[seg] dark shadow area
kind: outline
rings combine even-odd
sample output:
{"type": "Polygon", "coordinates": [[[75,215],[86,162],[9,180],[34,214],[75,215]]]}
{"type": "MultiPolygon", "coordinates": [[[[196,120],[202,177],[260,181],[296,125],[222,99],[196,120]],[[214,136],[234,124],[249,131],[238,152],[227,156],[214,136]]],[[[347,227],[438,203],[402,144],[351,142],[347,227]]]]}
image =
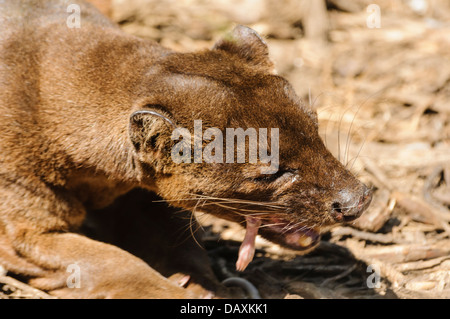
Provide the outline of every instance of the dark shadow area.
{"type": "Polygon", "coordinates": [[[107,208],[88,212],[88,215],[82,228],[82,232],[89,237],[97,240],[115,245],[142,259],[165,277],[177,276],[174,280],[182,280],[183,276],[189,276],[188,288],[196,289],[200,286],[209,291],[217,291],[220,295],[222,287],[215,277],[210,266],[210,262],[206,250],[199,244],[200,240],[199,228],[195,220],[191,217],[191,213],[170,207],[166,202],[162,202],[160,197],[148,191],[141,189],[136,189],[116,200],[114,204],[107,208]]]}

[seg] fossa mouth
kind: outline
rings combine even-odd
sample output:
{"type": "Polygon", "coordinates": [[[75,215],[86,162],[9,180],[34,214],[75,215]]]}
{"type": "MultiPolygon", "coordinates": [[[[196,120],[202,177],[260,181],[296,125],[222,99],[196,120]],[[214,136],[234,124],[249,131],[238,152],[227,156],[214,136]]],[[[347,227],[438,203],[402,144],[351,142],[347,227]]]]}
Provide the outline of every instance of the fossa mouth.
{"type": "Polygon", "coordinates": [[[298,224],[292,225],[288,222],[279,218],[272,218],[268,220],[262,220],[251,216],[246,217],[246,232],[245,237],[240,247],[238,259],[236,263],[236,269],[239,271],[243,271],[253,259],[255,248],[255,242],[256,236],[260,231],[262,236],[283,247],[297,251],[305,251],[314,248],[320,242],[320,229],[317,227],[308,227],[302,224],[298,224]]]}

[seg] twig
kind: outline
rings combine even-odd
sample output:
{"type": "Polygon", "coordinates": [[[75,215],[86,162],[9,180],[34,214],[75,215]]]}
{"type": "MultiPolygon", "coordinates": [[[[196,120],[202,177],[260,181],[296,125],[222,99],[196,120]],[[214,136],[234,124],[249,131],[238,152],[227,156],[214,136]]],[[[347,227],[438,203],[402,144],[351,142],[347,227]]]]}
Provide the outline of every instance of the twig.
{"type": "Polygon", "coordinates": [[[375,184],[378,184],[379,188],[385,188],[390,191],[392,191],[393,190],[392,185],[389,180],[385,175],[374,162],[371,159],[362,157],[360,158],[367,172],[371,174],[375,179],[375,184]]]}
{"type": "Polygon", "coordinates": [[[377,242],[386,244],[395,243],[400,243],[396,238],[395,240],[391,234],[381,234],[371,233],[354,229],[350,227],[335,227],[331,232],[333,236],[348,236],[348,235],[361,239],[368,241],[377,242]]]}
{"type": "Polygon", "coordinates": [[[56,299],[56,298],[40,290],[36,289],[17,280],[11,277],[7,276],[0,276],[0,285],[2,285],[4,290],[6,285],[9,289],[13,291],[11,295],[6,294],[6,296],[13,298],[24,298],[47,299],[56,299]]]}
{"type": "MultiPolygon", "coordinates": [[[[438,209],[445,213],[450,213],[446,208],[445,209],[439,201],[438,203],[437,197],[431,192],[436,186],[435,180],[439,177],[444,170],[444,166],[440,165],[434,169],[432,173],[428,176],[424,184],[423,189],[423,196],[426,201],[438,209]]],[[[446,193],[447,196],[442,196],[438,199],[445,204],[450,204],[450,194],[446,193]]]]}
{"type": "Polygon", "coordinates": [[[450,259],[450,256],[444,256],[442,257],[436,258],[424,261],[419,261],[406,263],[397,265],[397,269],[402,272],[416,270],[420,270],[432,268],[439,265],[444,261],[450,259]]]}
{"type": "MultiPolygon", "coordinates": [[[[282,269],[284,274],[289,273],[297,273],[303,271],[313,272],[318,273],[326,273],[326,274],[343,272],[347,270],[348,270],[348,265],[344,265],[340,264],[336,265],[320,265],[314,264],[310,265],[301,264],[297,265],[282,265],[281,268],[282,269]]],[[[265,268],[273,268],[273,266],[268,266],[270,267],[262,267],[265,268]]]]}
{"type": "Polygon", "coordinates": [[[422,200],[414,196],[399,192],[393,192],[393,196],[396,200],[398,205],[407,211],[412,214],[419,214],[425,218],[424,222],[428,222],[443,230],[450,236],[450,227],[448,224],[448,220],[450,219],[450,215],[446,216],[429,204],[422,200]]]}
{"type": "Polygon", "coordinates": [[[359,218],[351,225],[356,227],[356,228],[368,231],[376,232],[380,230],[390,217],[392,212],[395,205],[395,199],[391,197],[390,191],[384,188],[378,190],[374,193],[374,197],[370,206],[368,210],[359,218]]]}
{"type": "Polygon", "coordinates": [[[385,260],[391,263],[401,263],[422,260],[426,260],[450,255],[450,240],[443,240],[434,244],[408,244],[384,246],[370,246],[361,248],[358,243],[352,243],[352,241],[347,241],[347,245],[356,256],[366,256],[369,258],[375,258],[379,260],[385,260]]]}
{"type": "Polygon", "coordinates": [[[357,264],[355,263],[349,268],[345,271],[337,275],[327,279],[322,282],[321,287],[324,287],[335,281],[336,281],[347,276],[351,273],[357,268],[357,264]]]}

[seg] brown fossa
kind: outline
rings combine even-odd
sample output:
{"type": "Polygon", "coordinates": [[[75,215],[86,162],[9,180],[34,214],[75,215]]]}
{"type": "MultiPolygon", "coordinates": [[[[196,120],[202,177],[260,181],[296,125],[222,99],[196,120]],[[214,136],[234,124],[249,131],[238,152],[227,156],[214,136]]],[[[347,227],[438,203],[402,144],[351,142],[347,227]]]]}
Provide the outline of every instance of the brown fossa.
{"type": "Polygon", "coordinates": [[[266,43],[254,30],[239,25],[208,50],[191,53],[174,52],[155,43],[126,34],[89,4],[82,1],[70,1],[80,7],[80,27],[67,27],[67,0],[5,0],[0,7],[0,172],[0,264],[12,273],[20,275],[35,287],[64,298],[181,298],[210,296],[221,288],[208,265],[207,257],[189,234],[190,212],[201,206],[202,211],[243,225],[247,231],[236,262],[237,270],[244,270],[253,258],[255,238],[258,234],[282,246],[298,251],[308,252],[316,246],[324,229],[357,218],[371,202],[371,192],[330,154],[319,137],[316,113],[302,103],[286,79],[275,74],[266,43]],[[262,174],[260,168],[265,163],[174,163],[170,151],[177,142],[170,137],[175,126],[193,131],[194,120],[202,120],[203,130],[213,127],[225,132],[226,128],[279,128],[279,168],[274,174],[262,174]],[[103,215],[103,227],[112,229],[115,236],[106,243],[89,236],[90,219],[85,216],[92,216],[92,222],[103,215]],[[183,273],[182,281],[189,280],[187,290],[166,277],[183,273]],[[79,269],[78,286],[69,285],[71,269],[79,269]],[[155,202],[156,195],[171,205],[155,202]]]}

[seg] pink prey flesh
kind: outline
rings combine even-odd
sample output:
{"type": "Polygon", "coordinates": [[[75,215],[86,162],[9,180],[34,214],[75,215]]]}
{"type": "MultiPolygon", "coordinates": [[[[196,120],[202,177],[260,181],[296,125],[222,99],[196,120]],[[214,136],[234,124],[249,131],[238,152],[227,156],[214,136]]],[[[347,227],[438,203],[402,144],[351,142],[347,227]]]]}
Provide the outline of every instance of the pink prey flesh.
{"type": "Polygon", "coordinates": [[[246,233],[243,241],[241,245],[239,250],[238,259],[236,263],[236,269],[239,271],[244,271],[248,265],[252,261],[255,251],[255,243],[256,235],[258,234],[258,230],[261,224],[261,220],[251,217],[246,217],[246,233]]]}

